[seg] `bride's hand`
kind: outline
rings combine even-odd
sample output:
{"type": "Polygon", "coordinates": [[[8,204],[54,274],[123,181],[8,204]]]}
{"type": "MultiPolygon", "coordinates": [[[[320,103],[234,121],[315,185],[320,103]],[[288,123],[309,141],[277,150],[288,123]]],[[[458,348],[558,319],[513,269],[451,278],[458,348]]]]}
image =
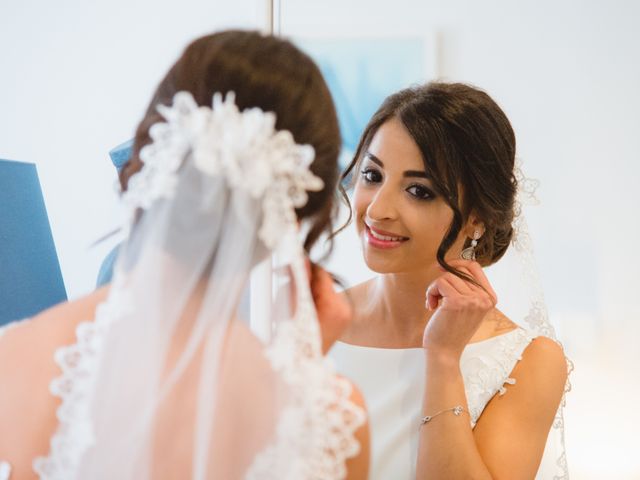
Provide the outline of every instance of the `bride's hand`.
{"type": "Polygon", "coordinates": [[[335,291],[334,283],[330,275],[323,269],[319,266],[307,263],[311,291],[316,309],[321,332],[323,353],[326,354],[334,343],[339,339],[351,321],[353,315],[351,306],[339,293],[335,291]]]}
{"type": "Polygon", "coordinates": [[[455,359],[459,359],[465,347],[476,331],[489,311],[493,309],[497,302],[497,297],[483,271],[480,265],[476,261],[454,260],[448,263],[453,267],[475,279],[484,288],[481,288],[446,271],[430,284],[426,291],[426,309],[434,311],[425,329],[423,339],[423,346],[429,354],[455,359]]]}

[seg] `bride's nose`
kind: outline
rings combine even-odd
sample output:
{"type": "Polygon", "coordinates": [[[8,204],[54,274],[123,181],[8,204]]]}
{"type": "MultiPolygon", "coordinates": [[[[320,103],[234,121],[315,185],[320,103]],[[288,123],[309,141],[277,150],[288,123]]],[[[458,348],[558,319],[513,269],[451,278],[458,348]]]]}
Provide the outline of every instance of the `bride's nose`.
{"type": "Polygon", "coordinates": [[[396,206],[396,200],[394,194],[391,189],[383,185],[377,190],[366,210],[367,217],[374,221],[393,220],[397,218],[398,214],[396,206]]]}

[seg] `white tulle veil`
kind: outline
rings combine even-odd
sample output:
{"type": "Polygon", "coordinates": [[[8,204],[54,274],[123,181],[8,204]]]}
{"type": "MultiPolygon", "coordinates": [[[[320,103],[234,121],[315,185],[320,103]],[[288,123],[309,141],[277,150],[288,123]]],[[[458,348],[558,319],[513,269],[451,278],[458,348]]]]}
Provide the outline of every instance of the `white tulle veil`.
{"type": "MultiPolygon", "coordinates": [[[[518,187],[515,209],[514,232],[512,244],[505,255],[495,265],[488,268],[487,274],[499,296],[498,308],[528,332],[531,337],[544,336],[560,343],[550,319],[534,253],[534,246],[526,218],[526,208],[540,204],[536,193],[539,186],[539,181],[528,177],[524,173],[522,160],[517,157],[515,171],[518,187]]],[[[540,480],[568,480],[569,474],[565,449],[564,407],[566,394],[572,388],[568,377],[564,392],[550,431],[542,460],[536,478],[540,480]]],[[[568,373],[573,370],[573,363],[566,357],[568,373]]]]}
{"type": "Polygon", "coordinates": [[[79,325],[77,343],[60,351],[57,357],[64,373],[51,387],[64,400],[58,412],[60,425],[52,440],[50,456],[38,460],[34,466],[44,479],[148,479],[152,478],[233,479],[339,479],[345,477],[345,459],[359,452],[353,433],[364,420],[364,412],[350,401],[351,384],[335,376],[322,357],[320,333],[310,292],[294,209],[307,203],[307,192],[325,187],[308,169],[314,157],[313,147],[296,145],[290,132],[275,130],[275,115],[256,109],[238,111],[232,93],[214,96],[212,106],[198,106],[188,92],[178,92],[172,105],[158,107],[166,121],[150,128],[151,143],[139,153],[145,167],[131,179],[124,200],[132,213],[130,233],[119,256],[107,301],[99,307],[94,320],[79,325]],[[280,263],[274,274],[271,308],[264,313],[271,327],[270,338],[262,341],[251,333],[238,308],[253,267],[276,253],[280,263]]]}

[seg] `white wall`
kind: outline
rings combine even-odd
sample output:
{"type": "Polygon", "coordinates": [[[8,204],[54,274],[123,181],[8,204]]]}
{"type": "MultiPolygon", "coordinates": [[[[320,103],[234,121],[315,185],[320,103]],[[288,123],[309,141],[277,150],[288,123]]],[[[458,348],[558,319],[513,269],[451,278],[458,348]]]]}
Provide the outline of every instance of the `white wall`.
{"type": "MultiPolygon", "coordinates": [[[[356,35],[437,34],[439,75],[451,80],[471,82],[486,89],[503,106],[513,123],[528,174],[542,180],[540,208],[528,211],[550,308],[576,366],[567,414],[569,460],[574,479],[628,479],[640,477],[640,459],[636,451],[640,396],[637,385],[640,350],[634,346],[640,336],[639,258],[636,246],[640,233],[636,182],[640,179],[640,61],[640,3],[620,0],[551,1],[397,0],[393,2],[378,0],[282,0],[282,30],[285,35],[356,35]]],[[[116,177],[106,152],[131,136],[155,85],[188,41],[201,34],[227,26],[263,28],[265,15],[264,0],[188,0],[168,2],[145,0],[103,0],[98,2],[25,0],[0,6],[0,157],[37,163],[68,292],[74,298],[92,288],[100,261],[111,243],[89,250],[88,245],[118,224],[117,200],[113,187],[116,177]]],[[[342,274],[361,269],[361,263],[342,239],[332,268],[342,274]]]]}
{"type": "Polygon", "coordinates": [[[110,149],[131,137],[146,108],[155,87],[188,42],[201,35],[223,28],[237,27],[261,29],[266,25],[266,0],[195,0],[169,1],[141,0],[105,0],[94,2],[67,0],[53,2],[25,0],[20,2],[6,2],[0,9],[0,158],[34,162],[37,166],[68,293],[73,298],[93,289],[100,263],[116,239],[106,242],[95,248],[88,248],[94,241],[120,224],[115,186],[116,173],[107,154],[110,149]]]}
{"type": "MultiPolygon", "coordinates": [[[[572,393],[568,395],[567,426],[568,456],[574,479],[640,479],[640,459],[637,455],[640,393],[640,351],[635,345],[640,337],[639,257],[636,246],[640,235],[638,187],[640,163],[640,3],[627,0],[553,1],[398,0],[391,2],[364,0],[338,1],[282,0],[282,33],[292,35],[437,35],[439,76],[449,80],[469,82],[485,89],[501,104],[512,121],[518,140],[518,155],[523,159],[527,174],[540,180],[541,206],[527,210],[551,315],[576,365],[572,393]]],[[[339,238],[337,254],[330,267],[354,282],[368,275],[355,251],[352,231],[339,238]]]]}

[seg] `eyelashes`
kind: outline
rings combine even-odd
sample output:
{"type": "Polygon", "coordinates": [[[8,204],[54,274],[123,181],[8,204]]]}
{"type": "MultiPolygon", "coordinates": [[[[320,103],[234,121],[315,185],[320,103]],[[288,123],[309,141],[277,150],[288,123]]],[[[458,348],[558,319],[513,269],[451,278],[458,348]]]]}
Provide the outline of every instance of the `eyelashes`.
{"type": "MultiPolygon", "coordinates": [[[[414,183],[404,190],[413,198],[422,201],[433,200],[436,196],[435,194],[431,189],[424,185],[419,183],[414,183]]],[[[371,168],[365,168],[360,173],[361,177],[366,184],[371,185],[382,183],[382,174],[378,170],[371,168]]]]}
{"type": "Polygon", "coordinates": [[[369,184],[380,183],[382,179],[381,173],[374,169],[369,168],[361,170],[361,175],[365,182],[369,184]]]}
{"type": "Polygon", "coordinates": [[[435,195],[434,195],[432,191],[423,185],[419,184],[414,184],[405,190],[416,198],[422,200],[428,200],[433,199],[435,195]]]}

